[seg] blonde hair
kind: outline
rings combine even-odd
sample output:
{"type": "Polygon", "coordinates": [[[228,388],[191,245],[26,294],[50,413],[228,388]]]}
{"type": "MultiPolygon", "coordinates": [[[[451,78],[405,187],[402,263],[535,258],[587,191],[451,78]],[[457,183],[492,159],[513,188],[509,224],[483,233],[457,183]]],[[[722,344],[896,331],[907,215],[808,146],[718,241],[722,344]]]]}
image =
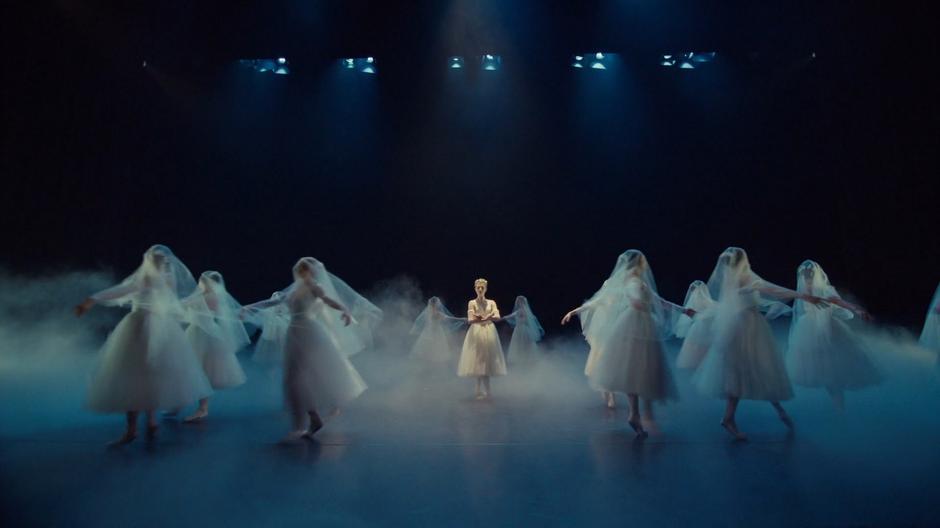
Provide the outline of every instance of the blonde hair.
{"type": "Polygon", "coordinates": [[[488,285],[488,281],[486,279],[480,278],[474,281],[474,288],[475,288],[480,285],[486,286],[488,285]]]}

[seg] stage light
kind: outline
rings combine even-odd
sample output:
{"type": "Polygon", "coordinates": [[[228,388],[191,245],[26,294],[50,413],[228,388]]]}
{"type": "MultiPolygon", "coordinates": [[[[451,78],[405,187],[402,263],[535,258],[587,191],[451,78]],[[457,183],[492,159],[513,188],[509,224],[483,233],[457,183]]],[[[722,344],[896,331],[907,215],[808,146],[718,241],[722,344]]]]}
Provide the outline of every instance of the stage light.
{"type": "Polygon", "coordinates": [[[676,66],[680,69],[688,70],[689,69],[696,69],[697,65],[700,65],[711,62],[715,59],[717,52],[682,52],[680,53],[663,54],[659,65],[666,67],[672,67],[676,66]]]}
{"type": "Polygon", "coordinates": [[[367,74],[376,74],[377,72],[376,61],[374,57],[368,56],[370,57],[354,58],[347,58],[341,59],[341,67],[350,70],[354,70],[358,69],[359,72],[367,74]]]}
{"type": "Polygon", "coordinates": [[[281,58],[261,59],[244,59],[239,61],[239,63],[254,70],[259,73],[272,73],[278,75],[286,75],[290,73],[289,63],[286,58],[280,57],[281,58]]]}
{"type": "Polygon", "coordinates": [[[454,69],[459,69],[463,68],[463,58],[458,56],[453,56],[448,59],[449,68],[454,69]]]}
{"type": "Polygon", "coordinates": [[[591,52],[593,53],[573,55],[572,67],[579,69],[589,68],[595,70],[607,70],[610,63],[613,59],[614,55],[602,52],[591,52]],[[590,61],[584,61],[585,57],[591,57],[590,61]]]}
{"type": "Polygon", "coordinates": [[[501,62],[501,57],[497,55],[485,54],[482,58],[481,62],[482,64],[482,69],[488,71],[494,71],[499,69],[501,62]]]}

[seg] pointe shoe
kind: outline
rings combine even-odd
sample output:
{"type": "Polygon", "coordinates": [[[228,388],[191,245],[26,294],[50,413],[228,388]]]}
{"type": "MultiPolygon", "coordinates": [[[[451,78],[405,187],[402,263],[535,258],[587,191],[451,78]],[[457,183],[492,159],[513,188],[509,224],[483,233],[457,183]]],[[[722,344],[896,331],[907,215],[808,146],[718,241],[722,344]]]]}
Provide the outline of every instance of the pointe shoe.
{"type": "Polygon", "coordinates": [[[296,430],[288,433],[281,441],[281,443],[295,443],[304,438],[308,431],[304,430],[296,430]]]}
{"type": "Polygon", "coordinates": [[[730,420],[721,420],[720,425],[732,435],[736,441],[747,441],[747,435],[741,432],[737,427],[735,422],[730,420]]]}
{"type": "Polygon", "coordinates": [[[642,423],[638,420],[634,419],[627,422],[635,432],[637,438],[645,439],[648,435],[647,431],[643,427],[642,423]]]}
{"type": "Polygon", "coordinates": [[[609,409],[615,409],[616,407],[616,402],[615,397],[611,396],[607,398],[606,399],[606,407],[609,409]]]}
{"type": "Polygon", "coordinates": [[[133,442],[137,437],[137,432],[125,432],[125,434],[121,437],[106,444],[110,447],[122,446],[133,442]]]}
{"type": "Polygon", "coordinates": [[[208,410],[197,409],[193,414],[187,417],[182,421],[185,423],[191,423],[189,424],[200,422],[209,416],[208,410]]]}
{"type": "Polygon", "coordinates": [[[322,429],[323,425],[322,423],[316,425],[312,424],[311,425],[308,430],[303,433],[302,438],[311,441],[315,440],[314,436],[318,431],[322,429]]]}

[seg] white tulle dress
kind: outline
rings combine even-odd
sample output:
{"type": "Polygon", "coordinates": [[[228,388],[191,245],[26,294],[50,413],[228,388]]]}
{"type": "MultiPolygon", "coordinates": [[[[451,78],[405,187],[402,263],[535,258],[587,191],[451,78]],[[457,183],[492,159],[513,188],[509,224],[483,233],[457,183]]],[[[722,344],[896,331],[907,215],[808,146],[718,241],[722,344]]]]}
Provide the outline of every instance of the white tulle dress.
{"type": "Polygon", "coordinates": [[[200,324],[192,324],[186,329],[186,334],[213,388],[218,389],[232,388],[241,385],[247,380],[236,353],[249,344],[250,340],[242,322],[238,318],[241,307],[225,289],[221,274],[217,272],[205,272],[200,278],[197,292],[182,302],[190,314],[190,319],[200,324]]]}
{"type": "Polygon", "coordinates": [[[120,413],[135,411],[173,410],[190,404],[212,393],[212,388],[182,328],[184,314],[177,292],[185,274],[194,288],[195,282],[181,263],[173,265],[177,270],[158,270],[148,260],[153,251],[161,253],[174,262],[178,262],[165,246],[153,246],[145,256],[145,262],[138,271],[119,285],[91,296],[98,303],[114,305],[130,305],[131,309],[110,334],[102,347],[99,364],[93,375],[89,392],[88,406],[95,411],[106,413],[120,413]],[[175,271],[180,279],[172,276],[175,271]]]}
{"type": "MultiPolygon", "coordinates": [[[[290,313],[288,307],[281,302],[273,306],[260,310],[256,318],[261,329],[261,333],[255,346],[255,351],[251,359],[257,362],[268,365],[280,365],[284,358],[284,347],[287,333],[290,323],[290,313]]],[[[282,294],[277,291],[271,298],[277,300],[282,294]]]]}
{"type": "Polygon", "coordinates": [[[339,407],[358,397],[368,387],[348,358],[339,348],[332,332],[324,327],[324,321],[333,321],[324,311],[331,309],[302,282],[295,282],[294,286],[285,291],[284,298],[292,316],[285,339],[285,363],[284,382],[285,398],[289,407],[299,414],[310,410],[329,411],[339,407]]]}
{"type": "Polygon", "coordinates": [[[619,302],[614,303],[616,315],[609,321],[610,329],[599,338],[595,355],[596,361],[590,368],[589,379],[591,386],[597,390],[635,394],[649,400],[660,400],[675,399],[679,396],[665,356],[660,326],[654,318],[652,304],[660,301],[639,276],[627,278],[619,302]]]}
{"type": "Polygon", "coordinates": [[[539,359],[541,355],[538,344],[544,335],[544,330],[536,317],[533,313],[526,297],[518,295],[513,312],[502,319],[507,322],[513,327],[513,331],[508,348],[509,361],[515,364],[531,363],[539,359]]]}
{"type": "MultiPolygon", "coordinates": [[[[801,386],[826,388],[837,391],[859,389],[877,384],[882,380],[882,376],[871,359],[867,341],[850,327],[848,323],[855,315],[849,310],[832,303],[817,305],[798,300],[794,304],[786,363],[792,382],[801,386]]],[[[808,261],[801,265],[797,291],[828,299],[841,299],[820,266],[814,262],[808,261]]]]}
{"type": "Polygon", "coordinates": [[[674,330],[674,334],[683,340],[676,362],[676,368],[695,370],[699,365],[710,347],[711,325],[714,315],[714,309],[715,303],[708,291],[707,286],[701,281],[695,281],[690,286],[684,306],[696,311],[695,316],[680,315],[674,330]]]}
{"type": "Polygon", "coordinates": [[[703,394],[722,398],[733,397],[752,400],[783,401],[793,397],[793,391],[783,358],[767,321],[761,310],[765,309],[773,316],[790,311],[782,304],[763,300],[761,291],[795,292],[767,283],[751,271],[745,256],[739,265],[725,270],[716,269],[712,277],[722,277],[718,282],[710,279],[709,286],[713,293],[719,292],[711,334],[711,345],[703,361],[693,376],[693,382],[703,394]]]}
{"type": "Polygon", "coordinates": [[[444,364],[449,363],[453,365],[459,354],[457,346],[456,332],[459,327],[464,325],[466,321],[453,317],[438,297],[432,297],[428,302],[427,307],[418,315],[410,333],[417,336],[411,350],[411,357],[418,360],[444,364]]]}
{"type": "MultiPolygon", "coordinates": [[[[503,376],[507,372],[504,354],[495,325],[491,320],[484,323],[470,324],[463,345],[458,365],[458,375],[462,377],[503,376]]],[[[486,307],[481,307],[475,299],[468,303],[468,319],[472,321],[478,317],[499,317],[499,311],[494,300],[486,300],[486,307]]]]}

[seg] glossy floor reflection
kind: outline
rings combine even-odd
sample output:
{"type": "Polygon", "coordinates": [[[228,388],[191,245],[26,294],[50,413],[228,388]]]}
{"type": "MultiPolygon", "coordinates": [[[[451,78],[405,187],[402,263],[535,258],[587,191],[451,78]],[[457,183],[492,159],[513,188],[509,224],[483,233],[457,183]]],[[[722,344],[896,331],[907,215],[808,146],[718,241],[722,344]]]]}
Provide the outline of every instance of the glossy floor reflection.
{"type": "Polygon", "coordinates": [[[661,433],[639,444],[625,425],[625,409],[608,412],[580,375],[584,355],[556,352],[552,360],[533,367],[512,366],[511,376],[494,381],[494,401],[474,402],[471,382],[433,373],[408,371],[390,356],[356,357],[372,388],[342,415],[330,421],[316,442],[279,445],[289,422],[280,407],[278,375],[245,362],[251,380],[243,387],[217,395],[208,422],[193,426],[166,421],[156,442],[139,441],[122,449],[105,449],[105,442],[121,434],[121,417],[96,416],[80,410],[87,364],[73,365],[58,374],[13,375],[12,370],[0,370],[0,483],[3,526],[649,526],[940,525],[940,420],[936,411],[939,392],[932,377],[893,381],[873,390],[849,394],[847,412],[838,414],[821,391],[798,390],[797,399],[787,405],[799,428],[790,436],[767,404],[743,403],[738,422],[752,436],[749,443],[733,443],[718,424],[722,402],[699,399],[680,373],[681,403],[658,408],[661,433]]]}

